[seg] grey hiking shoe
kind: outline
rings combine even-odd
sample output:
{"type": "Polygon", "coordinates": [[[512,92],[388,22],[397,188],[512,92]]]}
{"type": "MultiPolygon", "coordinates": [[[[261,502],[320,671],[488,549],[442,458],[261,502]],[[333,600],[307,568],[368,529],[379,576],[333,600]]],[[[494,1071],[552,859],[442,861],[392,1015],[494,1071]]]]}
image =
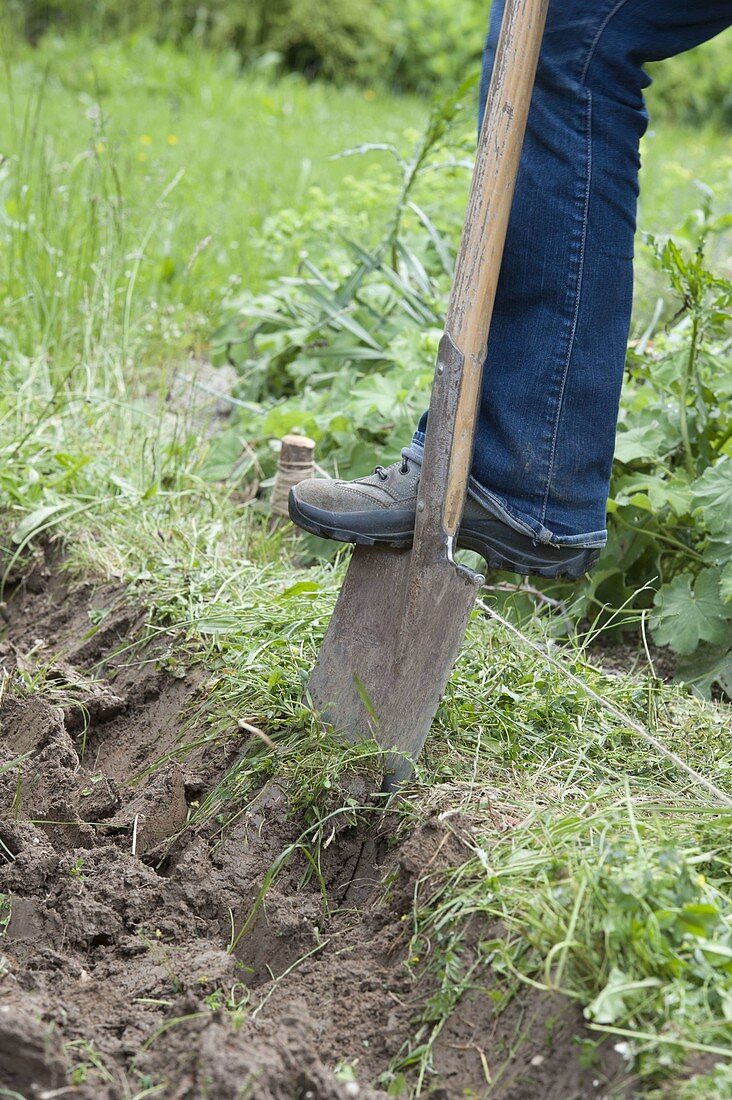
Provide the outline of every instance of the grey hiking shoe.
{"type": "Polygon", "coordinates": [[[309,479],[291,489],[289,497],[289,514],[294,523],[315,534],[340,541],[372,546],[407,547],[411,545],[415,521],[417,496],[421,465],[409,458],[409,452],[404,450],[401,460],[386,468],[378,465],[372,474],[352,481],[309,479]]]}
{"type": "MultiPolygon", "coordinates": [[[[377,465],[372,475],[351,481],[308,479],[295,486],[289,493],[289,514],[293,523],[318,536],[361,545],[406,548],[412,543],[421,463],[408,448],[403,451],[401,460],[386,468],[377,465]]],[[[542,577],[577,579],[594,567],[599,556],[598,548],[575,546],[555,546],[536,541],[500,520],[469,495],[457,539],[457,548],[473,550],[483,557],[489,568],[542,577]]]]}

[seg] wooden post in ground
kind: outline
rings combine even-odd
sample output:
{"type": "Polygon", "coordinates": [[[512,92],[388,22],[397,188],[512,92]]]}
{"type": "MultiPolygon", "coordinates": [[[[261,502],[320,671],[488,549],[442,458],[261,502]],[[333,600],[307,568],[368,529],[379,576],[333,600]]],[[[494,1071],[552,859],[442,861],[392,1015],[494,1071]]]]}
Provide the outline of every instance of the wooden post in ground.
{"type": "Polygon", "coordinates": [[[288,435],[282,438],[277,471],[271,495],[271,511],[273,517],[288,516],[288,500],[289,490],[298,483],[315,475],[315,464],[314,460],[315,442],[306,436],[288,435]]]}

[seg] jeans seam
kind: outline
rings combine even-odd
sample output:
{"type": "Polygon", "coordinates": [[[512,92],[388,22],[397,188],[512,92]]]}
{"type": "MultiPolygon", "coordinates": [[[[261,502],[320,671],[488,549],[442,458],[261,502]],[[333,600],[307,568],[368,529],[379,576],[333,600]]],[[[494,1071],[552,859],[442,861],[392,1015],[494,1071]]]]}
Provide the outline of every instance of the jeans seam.
{"type": "Polygon", "coordinates": [[[624,7],[628,0],[618,0],[614,7],[609,11],[601,23],[593,39],[590,44],[580,76],[580,84],[584,86],[588,71],[601,37],[610,21],[611,21],[622,7],[624,7]]]}
{"type": "Polygon", "coordinates": [[[586,177],[583,199],[582,228],[580,238],[580,248],[574,299],[574,306],[570,328],[569,339],[556,407],[547,473],[546,484],[541,514],[541,524],[545,525],[549,498],[555,463],[557,442],[565,389],[573,352],[581,302],[587,232],[589,217],[589,209],[592,175],[592,95],[590,90],[585,87],[586,101],[585,121],[586,177]]]}

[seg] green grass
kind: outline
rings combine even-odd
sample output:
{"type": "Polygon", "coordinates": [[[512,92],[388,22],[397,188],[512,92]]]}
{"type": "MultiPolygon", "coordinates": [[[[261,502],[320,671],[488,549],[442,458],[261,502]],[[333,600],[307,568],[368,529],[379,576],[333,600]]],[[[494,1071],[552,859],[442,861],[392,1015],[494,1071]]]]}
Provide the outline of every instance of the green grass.
{"type": "MultiPolygon", "coordinates": [[[[338,207],[356,235],[389,210],[391,192],[385,186],[382,206],[374,193],[365,218],[357,177],[389,165],[388,157],[374,153],[368,162],[328,159],[349,147],[368,142],[392,142],[405,152],[427,116],[425,104],[415,98],[393,96],[381,90],[309,85],[295,75],[275,83],[264,74],[242,73],[234,55],[219,55],[193,49],[185,54],[139,37],[105,45],[46,36],[37,49],[6,42],[5,69],[0,86],[0,148],[6,158],[35,156],[34,179],[43,157],[52,187],[65,189],[67,217],[85,217],[77,204],[85,178],[95,171],[102,180],[113,169],[110,192],[119,195],[122,217],[120,248],[132,253],[152,230],[140,268],[135,296],[173,310],[187,334],[202,335],[231,279],[255,292],[272,276],[296,268],[299,241],[295,232],[287,240],[287,224],[274,242],[261,232],[283,208],[296,216],[336,195],[338,207]]],[[[726,137],[711,130],[701,133],[662,127],[645,139],[639,228],[662,233],[698,202],[693,182],[696,177],[713,186],[729,184],[729,151],[726,137]]],[[[639,314],[645,314],[653,288],[641,270],[639,314]]],[[[454,202],[461,209],[468,179],[455,186],[454,202]]],[[[1,193],[8,208],[7,181],[1,193]]],[[[470,134],[474,125],[469,117],[464,126],[470,134]]]]}
{"type": "Polygon", "coordinates": [[[140,242],[153,218],[155,226],[141,270],[139,293],[195,311],[212,309],[231,277],[256,290],[285,263],[295,266],[297,255],[271,256],[258,235],[270,214],[286,207],[296,211],[308,208],[310,188],[337,193],[343,210],[358,215],[358,203],[349,201],[352,162],[328,159],[356,141],[391,141],[404,146],[404,131],[422,125],[426,107],[416,99],[396,98],[382,92],[308,84],[295,76],[276,83],[262,75],[240,73],[235,57],[193,50],[186,54],[140,39],[97,46],[46,37],[37,51],[16,44],[0,91],[0,149],[11,158],[27,147],[30,135],[45,147],[59,185],[70,186],[89,170],[89,160],[113,164],[124,206],[124,245],[130,249],[140,242]],[[160,207],[160,195],[182,174],[160,207]],[[188,275],[195,258],[196,279],[188,275]]]}
{"type": "MultiPolygon", "coordinates": [[[[0,476],[6,568],[36,552],[40,534],[64,540],[71,572],[119,578],[149,610],[149,631],[176,637],[176,661],[201,660],[209,672],[200,706],[211,740],[226,740],[235,717],[264,729],[270,743],[253,735],[240,762],[200,806],[198,821],[216,817],[222,829],[270,774],[288,783],[313,859],[329,822],[375,813],[373,802],[360,808],[346,788],[350,769],[374,770],[373,745],[344,750],[322,729],[303,699],[303,689],[343,574],[343,560],[299,570],[297,539],[290,529],[269,530],[266,509],[210,475],[208,444],[191,418],[166,406],[167,367],[204,346],[232,277],[257,290],[271,274],[292,272],[302,240],[299,217],[318,203],[364,229],[391,208],[394,190],[383,161],[329,161],[328,155],[367,140],[392,140],[404,151],[427,112],[422,103],[239,74],[228,59],[206,54],[182,55],[141,41],[97,48],[45,39],[40,51],[17,48],[3,86],[0,143],[8,159],[0,168],[0,297],[5,305],[0,338],[0,476]],[[377,201],[365,214],[357,177],[366,171],[377,201]]],[[[522,981],[562,990],[583,1005],[594,1027],[617,1029],[640,1074],[670,1095],[687,1096],[680,1064],[695,1051],[711,1048],[727,1059],[732,907],[728,850],[731,749],[729,708],[708,705],[649,676],[613,678],[592,665],[576,640],[557,646],[551,606],[545,602],[528,627],[529,644],[492,617],[477,612],[399,821],[404,829],[434,810],[460,810],[471,824],[472,850],[463,865],[415,896],[413,946],[451,996],[425,1005],[421,1052],[403,1054],[429,1081],[431,1042],[467,970],[492,968],[509,991],[522,981]],[[505,930],[462,964],[465,922],[475,912],[505,930]],[[706,781],[707,788],[646,739],[644,729],[706,781]]],[[[641,226],[660,232],[677,225],[694,195],[694,173],[726,187],[725,138],[673,133],[647,140],[641,226]]],[[[448,221],[462,203],[464,173],[455,173],[448,221]]],[[[181,731],[180,755],[186,754],[190,729],[181,731]]],[[[654,297],[649,280],[639,317],[654,297]]],[[[709,1088],[725,1089],[723,1068],[709,1088]]]]}
{"type": "MultiPolygon", "coordinates": [[[[642,143],[638,227],[640,238],[647,233],[659,236],[678,232],[681,225],[697,225],[705,188],[711,188],[714,193],[714,211],[719,216],[732,214],[732,159],[728,134],[719,132],[710,127],[695,131],[661,124],[657,128],[652,125],[642,143]]],[[[643,245],[639,242],[635,275],[634,334],[642,333],[650,321],[658,297],[662,290],[658,275],[648,262],[643,245]]],[[[728,277],[732,273],[727,237],[711,240],[707,258],[711,264],[721,267],[728,277]]]]}

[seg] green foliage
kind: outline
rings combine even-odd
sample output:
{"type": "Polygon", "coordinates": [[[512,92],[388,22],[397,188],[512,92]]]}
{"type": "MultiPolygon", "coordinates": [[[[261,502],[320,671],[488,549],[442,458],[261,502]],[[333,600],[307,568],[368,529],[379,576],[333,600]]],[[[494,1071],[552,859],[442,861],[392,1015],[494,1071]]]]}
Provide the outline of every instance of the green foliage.
{"type": "Polygon", "coordinates": [[[232,54],[180,52],[144,39],[99,45],[48,37],[34,50],[22,47],[0,83],[0,292],[4,305],[0,328],[0,354],[36,356],[52,351],[52,364],[68,366],[97,347],[113,348],[119,326],[127,325],[128,352],[140,337],[159,362],[177,356],[184,347],[198,351],[212,329],[222,297],[244,282],[254,292],[276,272],[294,268],[302,242],[296,227],[307,217],[311,233],[326,232],[325,205],[318,206],[317,195],[327,195],[327,212],[338,211],[339,225],[362,237],[375,213],[389,214],[392,192],[382,189],[384,173],[370,177],[369,214],[360,203],[359,180],[350,180],[351,160],[331,159],[356,133],[404,146],[404,129],[421,124],[426,112],[417,101],[384,94],[369,102],[362,92],[288,78],[277,84],[260,74],[241,74],[232,54]],[[288,210],[279,219],[271,213],[280,204],[288,210]]]}
{"type": "Polygon", "coordinates": [[[695,1052],[730,1057],[729,1024],[732,1017],[732,907],[726,839],[729,817],[682,816],[625,799],[619,790],[615,802],[608,791],[600,804],[585,804],[582,813],[547,814],[541,809],[503,835],[489,829],[476,841],[472,858],[416,897],[414,952],[431,955],[430,966],[440,980],[466,969],[466,926],[480,916],[502,934],[479,943],[473,960],[475,989],[484,981],[491,993],[500,974],[510,981],[518,977],[537,988],[565,993],[581,1004],[590,1029],[623,1040],[618,1048],[643,1084],[652,1083],[695,1052]],[[676,840],[667,839],[672,825],[676,840]]]}
{"type": "Polygon", "coordinates": [[[312,77],[317,75],[337,82],[352,81],[367,83],[374,78],[391,46],[386,26],[380,11],[368,0],[330,0],[326,5],[317,0],[292,0],[274,25],[261,48],[278,52],[287,68],[312,77]]]}
{"type": "Polygon", "coordinates": [[[708,269],[704,256],[710,238],[727,230],[728,218],[713,218],[710,194],[704,191],[702,207],[686,227],[692,246],[685,249],[670,238],[663,244],[651,238],[649,242],[657,262],[670,283],[679,310],[667,330],[654,336],[650,331],[629,350],[629,377],[623,397],[610,502],[611,539],[597,572],[585,591],[590,600],[606,606],[642,609],[654,604],[650,622],[655,641],[673,648],[682,658],[697,654],[694,664],[681,665],[683,674],[706,693],[714,682],[727,689],[732,671],[732,608],[729,578],[732,567],[732,419],[728,397],[732,392],[732,364],[724,351],[729,339],[732,283],[708,269]]]}
{"type": "Polygon", "coordinates": [[[388,22],[392,42],[390,55],[386,60],[386,73],[390,81],[402,88],[433,95],[436,87],[455,87],[479,69],[484,39],[487,31],[489,5],[480,0],[465,0],[457,4],[449,0],[380,0],[388,22]]]}
{"type": "MultiPolygon", "coordinates": [[[[442,219],[457,237],[459,218],[454,202],[441,203],[456,171],[463,174],[465,165],[444,147],[448,130],[464,106],[469,84],[434,108],[424,132],[406,161],[393,146],[368,144],[346,154],[388,153],[397,164],[397,180],[387,183],[394,198],[394,211],[377,243],[365,247],[355,242],[335,211],[328,215],[321,202],[310,211],[306,224],[331,240],[330,250],[316,263],[303,251],[300,276],[280,279],[266,295],[238,295],[224,303],[224,321],[214,337],[215,359],[234,363],[243,378],[237,396],[249,404],[239,413],[238,427],[259,450],[259,462],[271,473],[273,458],[268,441],[298,429],[318,441],[321,460],[330,458],[342,472],[351,471],[353,476],[389,456],[396,457],[426,404],[440,332],[441,313],[452,267],[451,248],[417,199],[423,174],[430,177],[429,198],[434,207],[447,206],[442,219]]],[[[357,193],[367,209],[385,186],[381,173],[374,180],[362,176],[357,193]]],[[[273,220],[268,227],[270,239],[279,237],[279,228],[273,220]]],[[[283,215],[288,233],[293,231],[293,218],[283,215]]]]}
{"type": "MultiPolygon", "coordinates": [[[[250,404],[240,418],[241,431],[257,448],[264,471],[273,473],[274,459],[268,440],[297,429],[317,441],[321,459],[344,476],[357,476],[375,464],[396,458],[426,403],[459,228],[459,209],[450,179],[463,165],[464,142],[453,148],[450,130],[461,96],[436,107],[409,163],[386,145],[366,145],[350,153],[389,152],[399,165],[397,183],[361,177],[358,194],[363,210],[374,207],[376,193],[393,195],[394,212],[377,244],[357,245],[340,215],[320,198],[306,219],[295,223],[287,212],[268,224],[269,239],[276,243],[283,233],[296,236],[301,249],[301,274],[276,280],[266,294],[239,296],[224,303],[224,322],[216,336],[216,356],[234,363],[242,375],[240,397],[250,404]],[[331,242],[325,252],[315,234],[331,242]]],[[[712,192],[702,187],[702,202],[679,230],[678,240],[648,238],[647,257],[670,287],[672,317],[658,332],[659,317],[629,349],[627,382],[622,403],[609,508],[609,542],[596,572],[577,591],[568,615],[594,621],[594,629],[628,630],[641,615],[648,618],[654,639],[683,657],[682,674],[706,695],[715,684],[727,692],[732,682],[732,408],[732,366],[728,354],[732,283],[709,268],[706,256],[729,229],[729,218],[714,216],[712,192]]],[[[562,599],[567,587],[547,583],[548,594],[562,599]]]]}
{"type": "Polygon", "coordinates": [[[655,124],[657,119],[692,126],[705,126],[711,122],[722,128],[729,128],[732,124],[732,51],[730,47],[729,32],[724,32],[714,39],[676,58],[649,65],[648,71],[654,82],[647,96],[651,123],[655,124]]]}
{"type": "Polygon", "coordinates": [[[732,1066],[726,1062],[720,1061],[708,1072],[697,1073],[666,1085],[658,1090],[654,1089],[645,1094],[644,1100],[701,1100],[728,1100],[732,1094],[732,1066]]]}
{"type": "Polygon", "coordinates": [[[671,582],[663,586],[655,600],[657,610],[653,618],[654,639],[661,645],[669,645],[682,655],[689,655],[696,650],[701,641],[722,646],[729,638],[728,620],[732,617],[732,606],[725,606],[721,598],[719,570],[705,569],[696,577],[693,593],[690,575],[686,573],[675,576],[671,582]]]}
{"type": "Polygon", "coordinates": [[[457,8],[446,0],[331,0],[327,4],[314,0],[209,0],[203,3],[181,0],[150,4],[147,0],[107,0],[91,5],[88,0],[9,0],[8,13],[17,30],[34,42],[46,31],[91,33],[94,37],[145,32],[162,41],[195,41],[215,48],[236,50],[244,63],[279,62],[289,70],[338,82],[353,81],[377,87],[389,83],[406,90],[433,91],[436,85],[456,86],[477,69],[487,22],[487,8],[478,0],[465,0],[457,8]]]}
{"type": "MultiPolygon", "coordinates": [[[[374,88],[388,83],[399,89],[431,94],[438,88],[452,88],[478,69],[488,21],[489,5],[480,0],[375,0],[259,0],[153,0],[6,0],[5,21],[34,43],[45,33],[83,33],[93,37],[146,33],[159,41],[192,42],[235,52],[245,64],[283,65],[289,70],[338,82],[355,81],[374,88]]],[[[711,123],[727,128],[732,122],[732,52],[725,34],[683,55],[648,66],[654,83],[647,95],[652,122],[667,121],[695,126],[711,123]]]]}

